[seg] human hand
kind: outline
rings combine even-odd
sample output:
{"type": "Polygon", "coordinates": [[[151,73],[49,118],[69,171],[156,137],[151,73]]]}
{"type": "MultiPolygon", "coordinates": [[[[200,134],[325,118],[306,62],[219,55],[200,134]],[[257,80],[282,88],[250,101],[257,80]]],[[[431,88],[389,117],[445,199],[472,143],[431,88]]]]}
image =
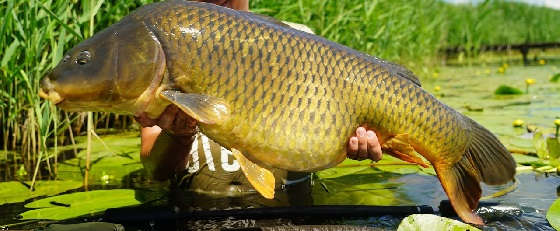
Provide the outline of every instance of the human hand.
{"type": "Polygon", "coordinates": [[[149,118],[145,113],[135,116],[135,120],[140,123],[143,128],[157,126],[165,130],[169,133],[175,136],[193,136],[196,132],[196,125],[197,121],[182,111],[174,105],[170,105],[164,110],[158,118],[154,119],[149,118]]]}
{"type": "Polygon", "coordinates": [[[358,127],[356,130],[356,135],[351,137],[350,138],[348,143],[347,152],[347,157],[352,159],[359,160],[370,159],[374,161],[379,161],[382,157],[381,146],[375,133],[371,130],[366,131],[365,127],[358,127]]]}
{"type": "Polygon", "coordinates": [[[189,145],[196,132],[196,120],[187,115],[174,105],[169,105],[158,118],[154,119],[149,118],[145,113],[135,117],[135,119],[142,126],[141,135],[141,156],[148,156],[157,138],[163,129],[170,134],[177,138],[177,142],[185,143],[183,145],[189,145]]]}

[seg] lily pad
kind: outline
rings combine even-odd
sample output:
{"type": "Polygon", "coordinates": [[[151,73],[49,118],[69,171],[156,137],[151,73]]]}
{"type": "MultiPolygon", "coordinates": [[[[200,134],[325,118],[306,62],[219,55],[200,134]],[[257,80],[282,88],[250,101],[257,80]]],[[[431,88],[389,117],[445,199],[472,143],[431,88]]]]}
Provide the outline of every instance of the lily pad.
{"type": "Polygon", "coordinates": [[[546,215],[546,217],[548,221],[551,225],[553,227],[557,230],[560,230],[560,199],[557,199],[557,200],[553,202],[548,211],[546,215]]]}
{"type": "MultiPolygon", "coordinates": [[[[137,132],[132,133],[128,132],[115,135],[105,135],[100,137],[105,144],[96,139],[92,139],[91,165],[89,175],[89,184],[114,185],[120,186],[122,183],[122,178],[135,171],[142,169],[142,165],[139,158],[140,139],[137,132]]],[[[59,165],[59,171],[58,178],[70,180],[82,180],[85,168],[86,150],[84,149],[78,153],[77,157],[65,161],[59,165]]],[[[83,137],[77,137],[78,145],[82,145],[83,137]]]]}
{"type": "Polygon", "coordinates": [[[435,230],[463,231],[480,231],[480,229],[456,220],[451,219],[430,214],[414,214],[409,216],[402,220],[397,230],[400,231],[412,231],[435,230]]]}
{"type": "Polygon", "coordinates": [[[514,95],[523,94],[523,90],[522,92],[520,89],[506,85],[501,85],[495,90],[494,94],[499,95],[514,95]]]}
{"type": "Polygon", "coordinates": [[[29,185],[32,183],[29,181],[24,183],[15,181],[5,182],[0,182],[0,195],[2,195],[0,198],[0,205],[8,203],[13,203],[22,202],[29,199],[41,196],[49,196],[58,194],[69,190],[78,188],[82,186],[82,181],[74,181],[69,180],[65,181],[37,181],[35,184],[35,190],[30,192],[29,185]]]}
{"type": "Polygon", "coordinates": [[[558,82],[560,79],[560,73],[558,73],[554,75],[550,78],[550,82],[558,82]]]}
{"type": "Polygon", "coordinates": [[[80,192],[52,197],[46,198],[29,203],[24,206],[27,208],[36,208],[20,214],[24,220],[33,219],[64,220],[90,214],[96,214],[104,211],[109,208],[115,208],[142,204],[135,197],[135,191],[128,189],[116,189],[114,190],[100,190],[84,192],[80,192]]]}
{"type": "Polygon", "coordinates": [[[353,174],[367,169],[372,169],[371,165],[372,161],[371,160],[367,160],[359,161],[350,159],[346,159],[340,164],[338,166],[317,172],[316,175],[323,179],[340,177],[341,176],[353,174]]]}
{"type": "Polygon", "coordinates": [[[400,192],[397,188],[403,184],[388,181],[397,174],[380,171],[374,168],[368,168],[356,172],[354,171],[350,174],[340,176],[340,172],[335,173],[338,177],[322,178],[319,175],[313,187],[313,200],[316,205],[350,204],[359,205],[394,205],[413,204],[404,193],[400,192]]]}
{"type": "MultiPolygon", "coordinates": [[[[399,174],[411,174],[418,173],[431,175],[435,175],[435,171],[431,167],[427,168],[424,168],[418,165],[406,162],[394,157],[384,153],[382,160],[375,163],[370,160],[357,161],[355,160],[347,159],[336,167],[324,170],[317,173],[320,178],[334,178],[346,175],[349,175],[361,172],[367,169],[372,173],[377,172],[383,172],[399,174]]],[[[427,161],[424,162],[428,163],[427,161]]]]}
{"type": "Polygon", "coordinates": [[[534,165],[534,164],[538,165],[542,164],[542,160],[537,157],[528,155],[513,153],[512,155],[516,163],[524,165],[534,165]]]}

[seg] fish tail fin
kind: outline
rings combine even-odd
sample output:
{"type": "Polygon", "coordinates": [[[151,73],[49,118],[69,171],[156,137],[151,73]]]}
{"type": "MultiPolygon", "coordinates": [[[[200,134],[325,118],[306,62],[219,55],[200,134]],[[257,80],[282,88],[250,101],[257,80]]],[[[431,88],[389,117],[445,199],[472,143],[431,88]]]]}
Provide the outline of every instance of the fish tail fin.
{"type": "Polygon", "coordinates": [[[456,163],[450,168],[446,165],[433,165],[436,171],[440,181],[446,193],[447,194],[454,209],[461,219],[462,219],[466,222],[474,224],[484,224],[483,220],[477,215],[472,212],[478,206],[478,202],[482,192],[479,182],[480,181],[479,177],[467,158],[463,157],[460,161],[456,163]]]}
{"type": "Polygon", "coordinates": [[[516,168],[516,164],[511,154],[498,139],[498,138],[489,131],[471,119],[465,116],[467,123],[470,123],[471,127],[472,135],[470,144],[465,154],[468,159],[481,178],[482,181],[490,185],[495,185],[504,184],[510,181],[514,178],[516,168]]]}
{"type": "Polygon", "coordinates": [[[456,212],[464,221],[475,224],[483,224],[482,218],[472,212],[478,205],[481,193],[480,181],[493,185],[498,184],[503,184],[513,179],[516,165],[510,153],[496,137],[489,131],[468,117],[464,117],[466,122],[471,126],[471,140],[462,158],[450,167],[444,164],[435,165],[434,167],[443,186],[456,212]]]}

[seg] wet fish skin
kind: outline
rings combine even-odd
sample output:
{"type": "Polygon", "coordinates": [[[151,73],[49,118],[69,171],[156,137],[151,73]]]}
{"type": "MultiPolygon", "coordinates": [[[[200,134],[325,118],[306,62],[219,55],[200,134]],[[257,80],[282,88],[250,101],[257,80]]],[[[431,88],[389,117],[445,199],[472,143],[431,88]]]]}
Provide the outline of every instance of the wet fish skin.
{"type": "Polygon", "coordinates": [[[193,15],[193,10],[164,6],[147,8],[136,13],[139,19],[147,21],[164,47],[169,75],[173,77],[174,85],[183,91],[210,95],[225,99],[234,111],[228,123],[218,126],[201,124],[201,128],[214,139],[227,146],[251,146],[240,150],[258,162],[291,170],[309,171],[334,165],[344,158],[346,140],[358,125],[367,125],[385,140],[392,135],[405,133],[415,138],[415,145],[429,152],[427,158],[433,160],[444,158],[451,163],[457,162],[461,156],[441,156],[440,153],[462,153],[467,143],[468,126],[464,123],[462,116],[410,81],[394,74],[390,64],[379,59],[358,52],[318,37],[270,22],[265,19],[255,20],[253,14],[208,6],[198,8],[193,15]],[[225,138],[222,134],[233,134],[225,138]]]}
{"type": "MultiPolygon", "coordinates": [[[[154,76],[151,85],[137,97],[134,106],[124,108],[130,114],[145,113],[156,118],[170,102],[158,94],[166,90],[177,90],[190,94],[206,95],[223,101],[222,106],[227,106],[228,116],[218,122],[200,123],[200,128],[205,134],[225,147],[237,149],[253,162],[266,166],[296,171],[311,171],[332,167],[344,159],[346,142],[357,126],[364,125],[375,131],[386,152],[408,161],[422,163],[412,150],[417,151],[433,165],[443,186],[459,216],[467,222],[481,224],[482,220],[471,212],[477,206],[481,191],[479,183],[500,184],[511,180],[515,172],[515,164],[511,156],[495,136],[475,122],[442,103],[423,89],[411,72],[399,66],[310,34],[292,29],[270,18],[245,12],[239,12],[209,4],[179,1],[171,1],[146,5],[122,20],[137,25],[140,34],[150,38],[128,38],[129,57],[152,57],[158,68],[149,68],[143,72],[143,76],[154,76]],[[146,42],[151,49],[131,49],[146,42]]],[[[92,109],[107,111],[115,110],[114,106],[92,96],[78,108],[84,110],[91,101],[92,109]]],[[[132,62],[119,62],[117,67],[105,64],[106,68],[118,68],[122,65],[128,70],[142,70],[142,65],[132,62]]],[[[58,94],[56,81],[52,80],[43,90],[45,95],[58,94]]],[[[116,24],[105,30],[119,34],[123,24],[116,24]]],[[[109,38],[95,35],[88,43],[96,44],[109,38]]],[[[113,79],[134,78],[114,73],[113,79]]],[[[69,95],[61,93],[60,97],[70,102],[69,95]]],[[[73,75],[68,72],[58,71],[58,75],[73,75]]],[[[80,49],[90,49],[85,45],[79,45],[80,49]]],[[[64,107],[73,108],[68,102],[64,107]]]]}

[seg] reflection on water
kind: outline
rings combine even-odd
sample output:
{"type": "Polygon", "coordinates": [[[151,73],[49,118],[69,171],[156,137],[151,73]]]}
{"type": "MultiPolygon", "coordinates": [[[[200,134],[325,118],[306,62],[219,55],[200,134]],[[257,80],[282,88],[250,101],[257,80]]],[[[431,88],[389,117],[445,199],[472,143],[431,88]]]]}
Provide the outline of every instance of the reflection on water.
{"type": "MultiPolygon", "coordinates": [[[[552,230],[545,217],[545,213],[550,205],[557,197],[557,188],[560,184],[560,178],[556,174],[548,176],[530,172],[516,175],[519,182],[517,189],[501,197],[480,202],[484,208],[479,209],[479,214],[486,219],[487,225],[483,230],[552,230]],[[491,212],[492,208],[497,209],[491,212]]],[[[326,219],[318,217],[306,218],[297,217],[292,219],[237,219],[191,220],[187,219],[177,221],[172,227],[179,229],[191,229],[212,230],[218,228],[232,228],[269,227],[274,226],[293,227],[305,225],[351,225],[372,227],[376,230],[394,230],[404,217],[388,214],[383,216],[352,218],[330,218],[326,219]]],[[[303,184],[298,194],[280,193],[280,199],[269,202],[256,194],[249,194],[237,197],[224,198],[214,195],[202,194],[178,189],[172,190],[159,204],[169,208],[179,208],[184,211],[192,210],[193,205],[197,209],[246,208],[285,206],[290,202],[289,198],[307,194],[312,197],[303,200],[313,199],[314,194],[311,189],[306,189],[309,184],[303,184]]],[[[427,205],[433,207],[437,211],[441,201],[447,199],[436,177],[427,175],[412,174],[402,175],[395,174],[387,180],[393,185],[397,195],[405,197],[410,201],[406,204],[427,205]]],[[[4,218],[4,223],[14,223],[18,220],[6,220],[25,210],[22,203],[0,206],[0,216],[4,218]]],[[[145,220],[147,221],[125,224],[127,228],[149,229],[150,226],[157,227],[169,227],[169,220],[162,222],[145,220]]],[[[489,195],[502,189],[504,187],[483,186],[485,195],[489,195]]],[[[137,197],[145,197],[152,201],[156,196],[144,194],[154,192],[144,190],[139,192],[137,197]]],[[[99,218],[77,219],[72,222],[97,221],[99,218]]],[[[141,188],[148,186],[147,184],[134,184],[141,188]]],[[[316,183],[311,187],[322,187],[316,183]]],[[[152,214],[145,217],[156,217],[152,214]]],[[[36,223],[31,227],[37,227],[36,223]]]]}
{"type": "MultiPolygon", "coordinates": [[[[548,223],[545,216],[547,209],[557,197],[557,187],[560,183],[560,178],[556,174],[547,176],[531,172],[518,174],[517,178],[519,182],[518,187],[513,191],[501,197],[482,201],[478,213],[484,218],[487,223],[483,230],[554,230],[548,223]]],[[[241,228],[269,226],[293,226],[314,224],[331,225],[353,225],[374,227],[378,230],[394,230],[404,217],[388,215],[384,216],[361,218],[319,219],[284,219],[262,220],[238,220],[232,219],[208,221],[187,221],[184,225],[191,228],[220,227],[241,228]]],[[[402,183],[394,189],[398,195],[407,197],[412,204],[432,206],[436,211],[440,206],[441,201],[448,199],[441,187],[436,177],[427,175],[410,174],[394,176],[388,180],[392,183],[402,183]]],[[[487,196],[508,186],[489,186],[483,185],[483,193],[487,196]]],[[[315,185],[312,187],[321,187],[315,185]]]]}

